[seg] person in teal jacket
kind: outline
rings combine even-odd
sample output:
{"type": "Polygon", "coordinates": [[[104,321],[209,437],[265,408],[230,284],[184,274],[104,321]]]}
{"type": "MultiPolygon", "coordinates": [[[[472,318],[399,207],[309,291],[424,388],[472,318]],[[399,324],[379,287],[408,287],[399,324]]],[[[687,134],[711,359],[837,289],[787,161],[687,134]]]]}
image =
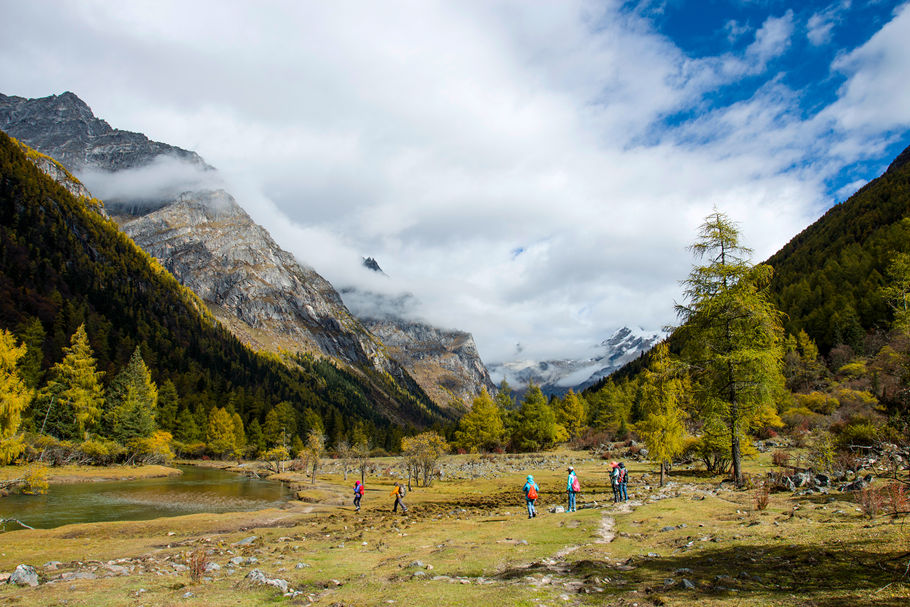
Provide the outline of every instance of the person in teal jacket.
{"type": "Polygon", "coordinates": [[[523,491],[525,496],[528,513],[528,519],[536,517],[536,510],[535,503],[539,493],[539,488],[535,482],[532,475],[528,475],[526,483],[523,487],[523,491]]]}
{"type": "Polygon", "coordinates": [[[575,467],[569,466],[568,471],[567,486],[566,490],[568,497],[568,501],[567,512],[576,512],[576,496],[579,486],[574,468],[575,467]]]}

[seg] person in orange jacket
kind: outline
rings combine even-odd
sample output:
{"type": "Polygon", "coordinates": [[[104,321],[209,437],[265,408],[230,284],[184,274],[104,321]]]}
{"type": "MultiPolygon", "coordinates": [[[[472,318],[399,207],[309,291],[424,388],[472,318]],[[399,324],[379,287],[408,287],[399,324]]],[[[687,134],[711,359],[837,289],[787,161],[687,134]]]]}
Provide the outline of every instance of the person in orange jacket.
{"type": "Polygon", "coordinates": [[[403,513],[407,513],[407,507],[403,501],[404,494],[404,490],[403,486],[399,483],[395,481],[393,491],[389,494],[395,496],[395,501],[393,507],[393,512],[397,511],[399,505],[400,505],[403,513]]]}

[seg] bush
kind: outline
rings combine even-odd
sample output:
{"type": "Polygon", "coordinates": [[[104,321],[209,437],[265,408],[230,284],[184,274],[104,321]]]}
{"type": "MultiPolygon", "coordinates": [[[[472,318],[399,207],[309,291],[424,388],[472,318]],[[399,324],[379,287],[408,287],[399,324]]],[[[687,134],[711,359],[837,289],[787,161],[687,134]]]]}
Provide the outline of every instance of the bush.
{"type": "Polygon", "coordinates": [[[772,461],[773,465],[780,467],[786,467],[790,460],[790,455],[788,452],[777,450],[772,455],[772,461]]]}
{"type": "Polygon", "coordinates": [[[789,430],[803,431],[819,427],[825,424],[825,416],[815,412],[804,406],[798,406],[787,410],[781,416],[783,422],[789,430]]]}
{"type": "Polygon", "coordinates": [[[120,459],[123,455],[125,451],[123,447],[116,442],[102,439],[95,438],[85,441],[79,445],[78,449],[88,462],[95,465],[107,465],[120,459]]]}
{"type": "Polygon", "coordinates": [[[808,394],[793,394],[798,409],[807,409],[815,413],[825,415],[829,415],[837,409],[839,405],[839,400],[821,392],[816,391],[808,394]]]}
{"type": "Polygon", "coordinates": [[[152,436],[145,438],[140,438],[131,440],[128,446],[133,455],[135,461],[150,464],[161,464],[166,463],[174,459],[175,455],[171,449],[172,437],[170,433],[162,431],[156,431],[152,436]]]}
{"type": "Polygon", "coordinates": [[[754,496],[754,501],[755,509],[759,511],[764,511],[768,507],[770,500],[770,482],[763,480],[765,481],[760,481],[755,489],[754,496]]]}
{"type": "Polygon", "coordinates": [[[875,444],[878,439],[879,431],[878,427],[870,421],[863,419],[856,419],[843,426],[832,427],[832,431],[836,432],[838,445],[842,448],[848,448],[852,445],[865,446],[870,446],[875,444]]]}

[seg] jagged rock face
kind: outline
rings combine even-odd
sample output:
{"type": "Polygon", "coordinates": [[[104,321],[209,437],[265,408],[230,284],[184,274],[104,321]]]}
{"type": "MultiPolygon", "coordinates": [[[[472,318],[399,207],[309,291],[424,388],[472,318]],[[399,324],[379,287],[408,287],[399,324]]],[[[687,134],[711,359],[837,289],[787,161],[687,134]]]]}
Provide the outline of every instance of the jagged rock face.
{"type": "Polygon", "coordinates": [[[405,367],[428,395],[438,404],[444,407],[450,406],[454,400],[469,406],[484,387],[491,393],[495,393],[495,387],[486,368],[482,362],[472,335],[466,332],[441,329],[418,322],[387,318],[383,319],[362,319],[367,328],[387,346],[391,355],[405,367]]]}
{"type": "Polygon", "coordinates": [[[348,362],[388,370],[391,364],[382,347],[346,309],[335,289],[314,270],[301,264],[289,253],[279,248],[265,229],[254,223],[230,195],[223,191],[183,193],[171,204],[139,218],[130,219],[121,227],[144,250],[161,261],[178,279],[211,306],[217,317],[257,347],[273,351],[282,347],[326,354],[348,362]]]}
{"type": "Polygon", "coordinates": [[[37,99],[28,99],[0,94],[0,129],[43,153],[51,156],[75,173],[88,169],[115,171],[144,166],[160,155],[171,156],[204,168],[209,168],[199,156],[193,152],[150,140],[143,134],[114,129],[105,121],[95,117],[88,105],[73,93],[65,93],[37,99]]]}

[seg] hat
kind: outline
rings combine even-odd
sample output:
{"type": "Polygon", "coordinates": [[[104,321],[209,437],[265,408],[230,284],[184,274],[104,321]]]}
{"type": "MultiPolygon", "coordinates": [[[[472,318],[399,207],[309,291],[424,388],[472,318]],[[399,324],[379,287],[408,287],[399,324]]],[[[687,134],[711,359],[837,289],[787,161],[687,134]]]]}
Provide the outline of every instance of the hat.
{"type": "Polygon", "coordinates": [[[528,475],[527,477],[527,481],[532,482],[533,482],[533,477],[532,475],[528,475]]]}
{"type": "Polygon", "coordinates": [[[567,470],[570,471],[574,471],[574,467],[570,466],[569,466],[567,470]]]}
{"type": "Polygon", "coordinates": [[[614,468],[618,467],[618,466],[617,462],[613,461],[610,465],[614,468]]]}

